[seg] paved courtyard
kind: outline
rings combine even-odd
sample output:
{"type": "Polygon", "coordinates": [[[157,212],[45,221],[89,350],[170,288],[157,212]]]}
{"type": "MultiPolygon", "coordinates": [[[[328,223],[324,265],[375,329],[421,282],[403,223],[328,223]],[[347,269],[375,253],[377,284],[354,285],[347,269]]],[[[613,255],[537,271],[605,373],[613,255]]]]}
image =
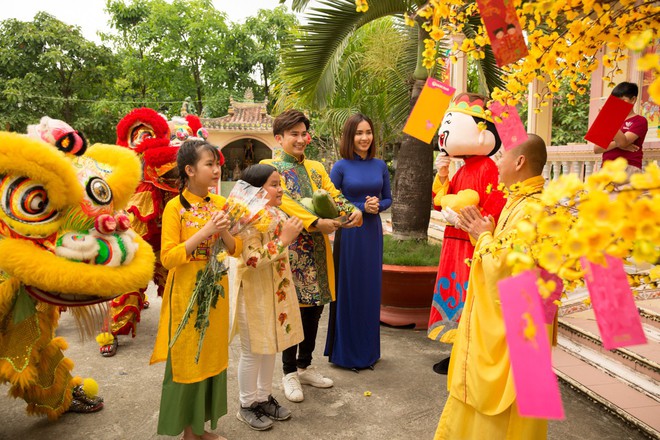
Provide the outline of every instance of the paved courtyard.
{"type": "MultiPolygon", "coordinates": [[[[331,366],[322,355],[327,325],[327,310],[323,315],[314,364],[325,374],[334,379],[336,385],[327,391],[304,387],[306,401],[296,404],[286,402],[281,389],[281,370],[276,367],[274,396],[293,410],[292,420],[276,423],[273,429],[263,432],[252,431],[236,419],[238,393],[236,371],[240,349],[236,339],[230,348],[230,362],[228,378],[228,414],[220,420],[217,432],[232,440],[237,439],[367,439],[431,440],[446,397],[446,379],[432,372],[431,365],[448,354],[448,348],[427,339],[424,332],[381,327],[382,359],[373,371],[365,370],[358,374],[331,366]],[[365,396],[364,391],[370,391],[372,396],[365,396]]],[[[24,402],[6,397],[7,385],[0,387],[0,440],[67,439],[74,440],[169,439],[156,435],[161,383],[165,364],[149,366],[148,362],[156,332],[161,300],[151,295],[151,308],[145,311],[135,339],[121,338],[118,354],[112,358],[101,358],[95,341],[81,343],[71,315],[64,313],[58,334],[65,337],[71,344],[67,354],[76,364],[75,373],[84,377],[91,376],[97,380],[107,405],[101,412],[89,415],[67,414],[56,422],[26,415],[24,402]]],[[[595,406],[569,388],[561,386],[567,420],[550,422],[549,438],[560,440],[580,439],[619,440],[644,438],[641,434],[595,406]]]]}

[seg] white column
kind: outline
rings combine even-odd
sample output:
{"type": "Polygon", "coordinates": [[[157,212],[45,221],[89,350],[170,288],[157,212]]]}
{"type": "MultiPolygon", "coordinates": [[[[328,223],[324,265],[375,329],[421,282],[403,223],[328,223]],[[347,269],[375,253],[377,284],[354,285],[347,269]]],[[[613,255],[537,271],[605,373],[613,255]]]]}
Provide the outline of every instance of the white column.
{"type": "Polygon", "coordinates": [[[583,180],[582,178],[583,181],[592,174],[593,174],[596,163],[595,161],[587,161],[585,165],[585,174],[583,180]]]}
{"type": "Polygon", "coordinates": [[[545,82],[537,79],[536,79],[529,85],[528,104],[528,108],[527,131],[538,135],[544,140],[547,146],[551,146],[552,120],[552,100],[549,101],[549,105],[545,107],[539,107],[539,99],[535,98],[533,94],[538,93],[542,96],[547,86],[545,82]],[[541,112],[537,114],[533,109],[540,108],[541,112]]]}
{"type": "MultiPolygon", "coordinates": [[[[467,62],[467,56],[463,52],[456,54],[457,59],[457,63],[450,63],[450,85],[456,89],[456,94],[467,92],[467,71],[468,67],[467,62]]],[[[461,35],[459,36],[451,36],[450,41],[450,45],[457,43],[459,47],[460,47],[465,37],[461,35]]]]}

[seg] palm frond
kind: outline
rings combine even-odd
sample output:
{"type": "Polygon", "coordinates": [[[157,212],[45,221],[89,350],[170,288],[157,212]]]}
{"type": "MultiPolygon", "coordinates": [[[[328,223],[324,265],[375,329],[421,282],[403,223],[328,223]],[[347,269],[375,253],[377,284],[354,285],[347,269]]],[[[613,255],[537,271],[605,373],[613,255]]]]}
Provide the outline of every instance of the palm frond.
{"type": "Polygon", "coordinates": [[[319,107],[325,106],[329,98],[333,94],[335,82],[334,78],[341,58],[352,34],[362,26],[379,18],[392,15],[399,15],[407,10],[407,3],[399,0],[381,0],[372,3],[366,13],[357,12],[353,0],[323,0],[319,6],[311,9],[307,15],[307,24],[301,28],[301,33],[285,56],[284,69],[288,76],[295,79],[290,87],[299,91],[302,98],[319,107]]]}
{"type": "MultiPolygon", "coordinates": [[[[292,10],[295,12],[300,12],[304,10],[307,7],[311,0],[293,0],[292,5],[292,10]]],[[[286,0],[280,0],[281,4],[282,3],[286,0]]]]}
{"type": "MultiPolygon", "coordinates": [[[[487,95],[491,93],[496,86],[504,90],[505,86],[505,83],[503,79],[504,73],[502,69],[498,67],[491,47],[492,46],[488,45],[485,48],[485,58],[478,61],[479,76],[485,80],[485,84],[480,84],[486,88],[487,95]]],[[[479,15],[474,15],[469,18],[463,31],[467,38],[474,38],[476,35],[476,29],[482,25],[481,18],[479,15]]]]}

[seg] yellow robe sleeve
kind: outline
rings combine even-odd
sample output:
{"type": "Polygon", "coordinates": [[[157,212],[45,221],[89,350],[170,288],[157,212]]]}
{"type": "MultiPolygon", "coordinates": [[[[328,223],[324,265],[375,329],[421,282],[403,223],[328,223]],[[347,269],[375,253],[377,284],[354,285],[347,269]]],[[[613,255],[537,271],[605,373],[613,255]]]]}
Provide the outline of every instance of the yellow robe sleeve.
{"type": "Polygon", "coordinates": [[[161,262],[167,270],[171,270],[175,267],[189,262],[192,257],[187,255],[185,247],[185,242],[181,238],[181,217],[179,211],[181,207],[176,198],[167,204],[163,214],[162,222],[161,249],[160,256],[161,262]]]}
{"type": "MultiPolygon", "coordinates": [[[[322,189],[326,190],[334,200],[338,207],[341,207],[345,212],[349,214],[356,210],[357,208],[347,200],[343,194],[334,185],[331,179],[325,169],[322,165],[317,167],[317,172],[321,175],[322,181],[322,189]]],[[[362,225],[362,221],[357,225],[358,227],[362,225]]]]}
{"type": "Polygon", "coordinates": [[[443,196],[447,194],[449,190],[449,178],[442,184],[437,173],[434,179],[432,188],[432,192],[434,196],[433,202],[434,206],[438,207],[442,206],[440,202],[443,196]]]}
{"type": "MultiPolygon", "coordinates": [[[[313,214],[296,201],[285,191],[282,198],[282,203],[280,207],[285,213],[291,217],[298,217],[303,223],[304,228],[309,231],[312,223],[320,218],[313,214]]],[[[281,177],[283,187],[285,184],[284,178],[281,177]]]]}
{"type": "Polygon", "coordinates": [[[235,242],[235,248],[233,253],[227,253],[231,256],[237,258],[242,254],[244,245],[243,242],[242,238],[238,236],[234,236],[235,242]]]}

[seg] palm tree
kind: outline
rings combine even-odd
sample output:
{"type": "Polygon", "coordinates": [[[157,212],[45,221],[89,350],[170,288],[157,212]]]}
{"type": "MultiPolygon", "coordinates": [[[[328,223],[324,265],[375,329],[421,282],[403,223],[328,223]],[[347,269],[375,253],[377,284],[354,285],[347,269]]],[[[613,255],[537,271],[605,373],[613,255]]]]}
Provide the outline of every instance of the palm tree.
{"type": "MultiPolygon", "coordinates": [[[[351,38],[358,29],[380,18],[390,16],[402,16],[405,12],[414,13],[425,4],[425,0],[381,0],[370,2],[367,13],[357,12],[354,0],[321,0],[319,6],[311,9],[307,15],[307,24],[301,27],[301,31],[292,48],[284,58],[284,70],[291,81],[290,86],[299,99],[306,100],[318,108],[324,108],[335,92],[336,78],[342,57],[351,38]]],[[[433,149],[431,145],[404,134],[397,158],[397,164],[394,184],[395,190],[392,211],[393,227],[396,238],[409,239],[426,238],[431,206],[431,187],[433,175],[433,149]]],[[[409,87],[404,96],[408,102],[406,116],[416,101],[430,73],[422,65],[425,39],[430,38],[427,32],[418,24],[416,37],[417,55],[415,67],[410,74],[409,87]]],[[[496,86],[502,87],[501,72],[496,66],[492,53],[488,49],[485,59],[480,60],[480,68],[489,90],[496,86]]],[[[472,17],[465,28],[465,33],[469,38],[480,21],[480,17],[472,17]]],[[[309,0],[293,0],[293,10],[300,12],[308,6],[309,0]]]]}
{"type": "Polygon", "coordinates": [[[334,158],[338,156],[337,143],[345,122],[349,116],[357,112],[369,115],[374,122],[377,146],[390,145],[399,140],[401,131],[409,111],[409,102],[410,72],[414,70],[416,63],[416,39],[411,38],[412,29],[404,25],[402,21],[392,17],[385,17],[371,22],[356,30],[339,61],[334,81],[334,90],[331,96],[326,98],[327,103],[323,108],[319,108],[300,98],[299,94],[290,92],[289,85],[296,80],[288,76],[286,72],[280,70],[274,85],[276,92],[275,112],[279,112],[289,108],[310,107],[314,110],[311,114],[313,121],[315,144],[325,150],[334,149],[334,158]]]}

